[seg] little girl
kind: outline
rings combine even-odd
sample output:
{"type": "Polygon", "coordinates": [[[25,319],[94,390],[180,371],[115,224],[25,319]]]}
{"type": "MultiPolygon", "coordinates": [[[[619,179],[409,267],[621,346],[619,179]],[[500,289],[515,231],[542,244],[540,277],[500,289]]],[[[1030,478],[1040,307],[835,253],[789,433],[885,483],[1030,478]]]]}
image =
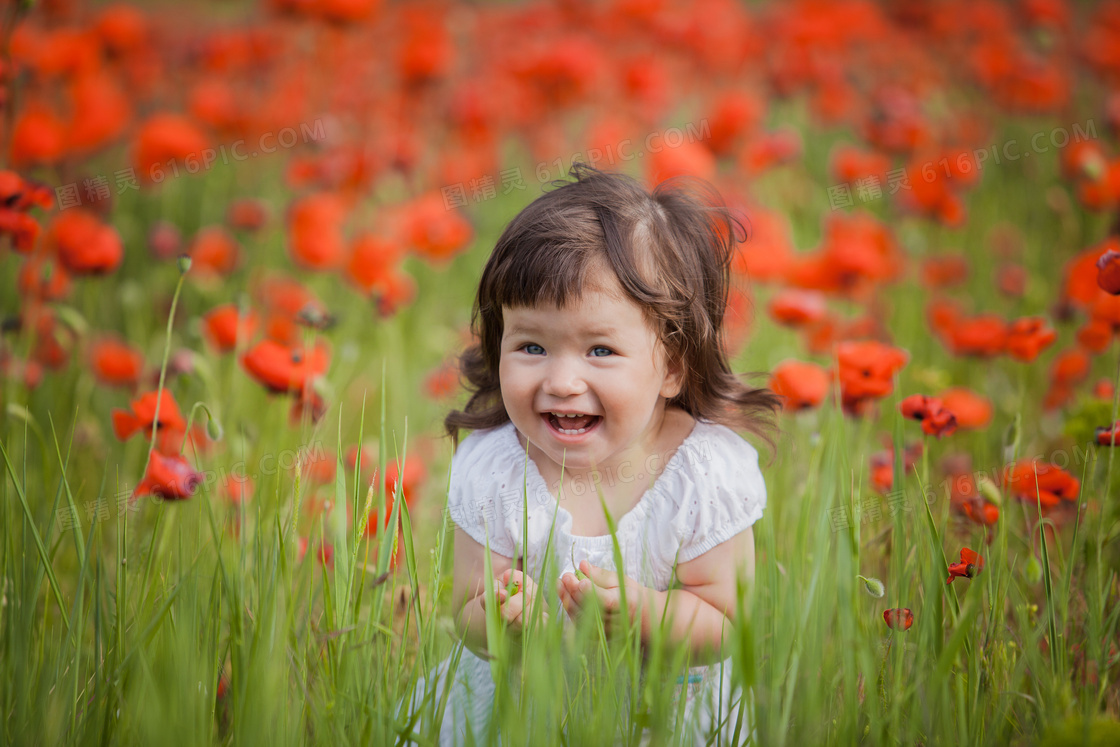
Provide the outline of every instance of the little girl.
{"type": "MultiPolygon", "coordinates": [[[[702,742],[724,720],[722,743],[730,743],[737,716],[730,686],[729,643],[736,612],[736,575],[754,579],[753,523],[761,517],[767,498],[756,449],[731,429],[749,431],[767,440],[780,401],[770,390],[748,388],[730,370],[722,339],[735,223],[712,189],[698,196],[668,181],[650,193],[633,179],[577,164],[571,172],[576,179],[542,195],[515,217],[502,234],[482,273],[472,319],[479,342],[462,356],[461,369],[473,393],[463,411],[451,411],[444,424],[456,443],[460,429],[474,431],[459,444],[452,462],[448,510],[456,524],[453,595],[456,628],[465,642],[441,727],[440,744],[463,744],[468,727],[477,743],[484,743],[494,688],[486,647],[483,584],[501,584],[496,598],[511,633],[517,634],[530,614],[574,619],[597,603],[607,624],[621,617],[619,585],[624,584],[632,619],[641,619],[643,642],[665,617],[670,641],[688,641],[695,661],[716,663],[694,667],[678,688],[686,690],[686,722],[702,742]],[[531,610],[552,532],[550,566],[564,569],[546,610],[531,610]],[[615,574],[612,544],[599,493],[616,523],[625,575],[615,574]],[[484,542],[489,541],[494,579],[484,578],[484,542]],[[576,578],[573,557],[587,578],[576,578]],[[675,570],[678,587],[668,591],[675,570]]],[[[447,679],[448,661],[434,671],[437,704],[447,679]]],[[[748,712],[741,735],[750,735],[753,719],[748,712]]],[[[421,681],[414,706],[426,687],[421,681]]]]}

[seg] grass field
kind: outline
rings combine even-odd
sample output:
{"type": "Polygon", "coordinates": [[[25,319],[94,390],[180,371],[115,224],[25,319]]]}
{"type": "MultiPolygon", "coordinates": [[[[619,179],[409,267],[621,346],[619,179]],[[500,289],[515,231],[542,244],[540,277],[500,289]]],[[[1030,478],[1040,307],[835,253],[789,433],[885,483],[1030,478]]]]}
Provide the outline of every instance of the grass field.
{"type": "MultiPolygon", "coordinates": [[[[441,419],[466,396],[433,379],[465,345],[478,272],[504,225],[546,186],[531,175],[546,163],[552,179],[562,172],[521,139],[509,137],[500,144],[498,162],[525,174],[527,188],[466,204],[471,240],[445,259],[410,250],[398,267],[415,282],[415,295],[390,311],[336,273],[307,270],[290,254],[288,154],[223,165],[116,194],[102,219],[120,233],[124,259],[110,274],[76,279],[70,294],[37,302],[16,288],[27,256],[0,242],[0,315],[25,322],[4,326],[0,410],[0,702],[3,744],[144,743],[392,744],[423,723],[414,740],[426,742],[440,703],[401,710],[420,677],[459,647],[451,623],[452,526],[445,513],[452,448],[441,419]],[[203,315],[223,303],[261,308],[261,286],[270,271],[297,278],[335,323],[298,323],[291,344],[330,346],[330,369],[313,384],[326,410],[292,415],[293,394],[271,394],[238,362],[250,343],[219,353],[207,336],[203,315]],[[114,436],[112,412],[163,387],[197,428],[180,450],[200,482],[183,501],[132,495],[150,463],[148,438],[114,436]],[[230,202],[258,198],[272,213],[261,229],[231,228],[242,257],[231,272],[206,275],[149,252],[152,227],[168,221],[186,237],[225,220],[230,202]],[[113,331],[143,356],[143,376],[124,388],[107,386],[88,356],[93,340],[113,331]],[[27,375],[46,335],[67,351],[61,365],[27,375]],[[57,322],[45,335],[33,322],[46,307],[57,322]],[[243,475],[251,477],[252,498],[233,500],[243,475]],[[356,466],[347,453],[361,443],[364,457],[356,466]]],[[[858,138],[854,127],[821,127],[803,96],[772,101],[764,123],[800,133],[800,156],[741,181],[736,162],[722,158],[711,176],[720,187],[749,181],[748,221],[756,206],[788,219],[791,243],[803,257],[826,241],[828,219],[859,212],[885,228],[903,258],[902,273],[859,294],[826,292],[830,311],[843,321],[874,318],[879,336],[908,354],[888,393],[856,416],[842,408],[839,382],[820,405],[782,415],[778,454],[763,466],[769,505],[754,529],[758,569],[728,651],[754,698],[758,744],[1120,744],[1120,507],[1120,465],[1095,434],[1118,417],[1120,385],[1120,349],[1110,335],[1058,407],[1047,404],[1059,352],[1078,348],[1085,309],[1059,315],[1070,260],[1109,237],[1111,212],[1086,208],[1059,163],[1064,149],[1031,150],[1032,136],[1080,125],[1107,152],[1115,142],[1099,111],[1103,90],[1087,83],[1062,114],[999,114],[982,148],[1017,143],[1025,157],[983,164],[979,182],[960,193],[969,214],[957,227],[900,207],[890,194],[838,210],[830,201],[833,149],[858,138]],[[1007,320],[1044,316],[1057,338],[1033,361],[955,354],[929,317],[929,302],[941,296],[1007,320]],[[993,405],[989,424],[935,438],[899,412],[903,398],[967,386],[993,405]],[[1051,512],[1033,485],[1025,498],[1003,470],[1029,456],[1066,470],[1080,485],[1051,512]],[[967,519],[952,496],[959,475],[970,474],[999,519],[989,526],[967,519]],[[924,260],[958,254],[967,258],[968,276],[946,291],[922,280],[924,260]],[[964,547],[981,553],[984,566],[945,583],[964,547]],[[1007,264],[1022,268],[1021,293],[998,289],[1007,264]],[[885,451],[888,490],[875,485],[872,455],[885,451]],[[909,630],[888,626],[885,611],[911,610],[909,630]],[[903,466],[904,447],[924,446],[910,468],[903,466]]],[[[493,716],[504,743],[633,744],[644,727],[662,744],[680,730],[671,695],[683,654],[655,643],[645,658],[635,634],[608,641],[592,619],[566,639],[556,617],[517,642],[505,639],[496,613],[488,623],[499,688],[493,716]]],[[[800,333],[766,311],[789,284],[735,275],[751,300],[734,358],[736,371],[768,373],[788,358],[831,366],[840,334],[814,354],[800,333]]],[[[350,228],[378,226],[417,193],[415,179],[388,171],[349,205],[350,228]]],[[[19,170],[53,186],[127,164],[124,146],[113,146],[85,160],[19,170]]],[[[706,98],[696,94],[672,105],[657,130],[706,120],[706,98]]],[[[566,170],[569,150],[586,153],[579,116],[559,123],[565,149],[551,154],[566,170]]],[[[952,91],[926,105],[990,110],[975,91],[952,91]]],[[[642,160],[617,165],[641,178],[642,160]]],[[[66,210],[39,211],[45,224],[66,210]]]]}

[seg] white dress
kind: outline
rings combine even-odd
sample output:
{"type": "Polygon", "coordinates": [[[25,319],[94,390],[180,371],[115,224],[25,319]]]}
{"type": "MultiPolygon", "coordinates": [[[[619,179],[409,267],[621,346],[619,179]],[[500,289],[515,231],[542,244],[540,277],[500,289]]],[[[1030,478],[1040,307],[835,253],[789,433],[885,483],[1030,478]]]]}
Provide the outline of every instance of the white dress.
{"type": "MultiPolygon", "coordinates": [[[[754,447],[726,426],[697,421],[692,432],[672,455],[661,474],[630,511],[614,520],[626,574],[648,587],[664,592],[670,585],[674,562],[688,562],[753,525],[762,515],[767,493],[754,447]]],[[[555,498],[519,441],[513,422],[491,429],[473,432],[461,442],[452,460],[448,512],[458,526],[482,545],[488,539],[491,551],[512,559],[521,552],[526,495],[528,508],[528,537],[525,571],[538,580],[551,529],[555,568],[561,573],[573,572],[572,555],[577,564],[585,558],[598,567],[614,570],[611,536],[573,536],[571,515],[555,498]]],[[[469,721],[476,743],[484,744],[494,685],[489,664],[464,646],[440,730],[440,745],[464,744],[469,721]]],[[[685,713],[697,737],[710,732],[713,715],[728,716],[721,743],[731,744],[740,696],[730,688],[731,658],[718,663],[689,670],[685,713]],[[716,703],[716,694],[722,694],[722,707],[716,703]]],[[[603,482],[642,479],[663,455],[653,455],[642,464],[620,466],[618,475],[603,474],[603,482]]],[[[446,681],[450,657],[430,671],[438,704],[446,681]]],[[[740,743],[754,731],[751,693],[740,702],[747,707],[740,743]]],[[[556,589],[548,589],[551,609],[560,609],[556,589]]],[[[427,683],[419,681],[412,707],[420,701],[427,683]]]]}

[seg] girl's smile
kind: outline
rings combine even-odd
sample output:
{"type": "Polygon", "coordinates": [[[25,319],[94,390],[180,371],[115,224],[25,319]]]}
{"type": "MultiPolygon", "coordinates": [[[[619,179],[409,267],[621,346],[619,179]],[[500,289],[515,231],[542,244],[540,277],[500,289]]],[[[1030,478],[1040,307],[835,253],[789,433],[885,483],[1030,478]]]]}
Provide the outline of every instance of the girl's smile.
{"type": "Polygon", "coordinates": [[[545,473],[564,467],[580,471],[616,467],[631,459],[635,463],[660,449],[666,399],[680,392],[679,368],[668,364],[655,332],[638,305],[626,298],[612,272],[599,274],[601,289],[585,289],[580,300],[562,308],[547,304],[534,307],[503,308],[504,323],[499,371],[503,403],[513,423],[528,442],[530,454],[545,473]]]}

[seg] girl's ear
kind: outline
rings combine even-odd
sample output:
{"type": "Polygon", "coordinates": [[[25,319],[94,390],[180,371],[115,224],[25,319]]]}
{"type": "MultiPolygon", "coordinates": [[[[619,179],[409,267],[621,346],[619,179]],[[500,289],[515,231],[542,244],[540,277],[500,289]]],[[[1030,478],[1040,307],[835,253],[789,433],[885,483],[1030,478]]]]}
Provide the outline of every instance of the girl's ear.
{"type": "Polygon", "coordinates": [[[661,396],[667,399],[671,399],[679,394],[683,387],[683,364],[677,359],[670,359],[667,364],[666,375],[660,393],[661,396]]]}

